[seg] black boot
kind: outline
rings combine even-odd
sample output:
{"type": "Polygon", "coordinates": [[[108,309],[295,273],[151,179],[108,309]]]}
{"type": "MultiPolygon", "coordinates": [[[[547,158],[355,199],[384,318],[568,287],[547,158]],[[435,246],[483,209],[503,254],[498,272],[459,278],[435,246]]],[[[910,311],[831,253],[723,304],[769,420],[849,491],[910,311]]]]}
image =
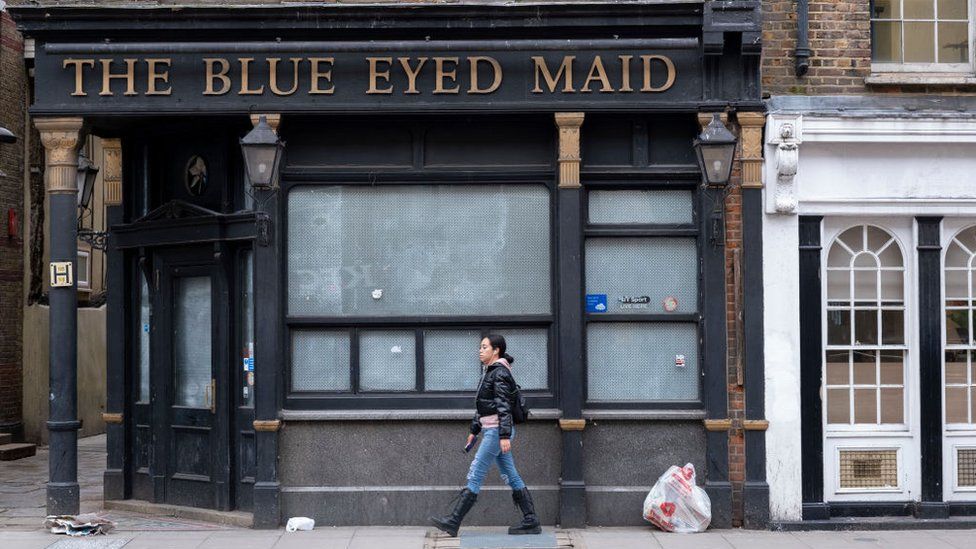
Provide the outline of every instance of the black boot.
{"type": "Polygon", "coordinates": [[[520,509],[523,514],[522,522],[515,526],[510,527],[508,531],[509,535],[534,534],[541,534],[541,529],[531,496],[527,488],[523,488],[519,490],[514,490],[512,496],[516,506],[520,509]]]}
{"type": "Polygon", "coordinates": [[[458,530],[463,519],[474,504],[478,495],[465,488],[461,492],[453,510],[450,515],[439,517],[430,517],[430,521],[439,529],[452,537],[457,536],[458,530]]]}

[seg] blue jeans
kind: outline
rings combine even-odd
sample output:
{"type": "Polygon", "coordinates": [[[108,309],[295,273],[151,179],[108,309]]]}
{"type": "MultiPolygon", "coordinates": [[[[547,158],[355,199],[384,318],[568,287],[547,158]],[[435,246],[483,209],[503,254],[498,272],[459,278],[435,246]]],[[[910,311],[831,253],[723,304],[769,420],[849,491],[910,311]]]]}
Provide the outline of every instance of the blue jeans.
{"type": "MultiPolygon", "coordinates": [[[[499,433],[499,428],[482,429],[482,439],[470,467],[467,477],[467,489],[476,494],[479,493],[481,485],[493,462],[497,464],[503,481],[507,483],[513,490],[519,490],[526,487],[516,469],[512,452],[505,453],[501,452],[499,433]]],[[[511,439],[515,438],[515,429],[513,425],[511,439]]]]}

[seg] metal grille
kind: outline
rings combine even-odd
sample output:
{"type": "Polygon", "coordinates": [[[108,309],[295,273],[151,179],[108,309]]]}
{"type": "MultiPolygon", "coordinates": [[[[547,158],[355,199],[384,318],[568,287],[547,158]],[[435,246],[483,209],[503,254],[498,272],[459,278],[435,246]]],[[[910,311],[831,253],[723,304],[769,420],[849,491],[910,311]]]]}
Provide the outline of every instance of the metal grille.
{"type": "Polygon", "coordinates": [[[377,391],[382,390],[397,391],[414,390],[416,383],[416,354],[415,333],[410,330],[398,330],[396,331],[365,331],[360,334],[359,344],[360,358],[360,389],[364,391],[377,391]]]}
{"type": "Polygon", "coordinates": [[[898,486],[897,450],[840,450],[840,488],[892,488],[898,486]]]}
{"type": "Polygon", "coordinates": [[[291,387],[293,391],[350,391],[349,336],[347,332],[307,330],[292,331],[291,344],[291,387]]]}
{"type": "Polygon", "coordinates": [[[608,313],[664,313],[663,302],[670,297],[677,300],[676,312],[693,312],[697,311],[698,275],[697,269],[698,261],[696,241],[692,238],[589,238],[585,242],[586,266],[586,294],[607,294],[608,313]],[[626,301],[630,298],[645,298],[650,298],[646,308],[639,306],[641,299],[626,301]]]}
{"type": "Polygon", "coordinates": [[[589,222],[595,224],[687,224],[693,222],[693,193],[689,191],[674,191],[624,190],[620,191],[590,191],[588,200],[589,222]]]}
{"type": "Polygon", "coordinates": [[[298,187],[288,195],[288,310],[290,315],[327,316],[388,316],[548,314],[551,310],[550,254],[550,198],[548,189],[540,185],[413,185],[405,186],[360,186],[298,187]]]}
{"type": "Polygon", "coordinates": [[[963,487],[976,487],[976,448],[961,448],[957,450],[957,470],[958,486],[963,487]]]}
{"type": "Polygon", "coordinates": [[[587,331],[587,357],[588,401],[645,401],[696,400],[699,394],[699,370],[697,325],[688,323],[589,323],[587,331]]]}

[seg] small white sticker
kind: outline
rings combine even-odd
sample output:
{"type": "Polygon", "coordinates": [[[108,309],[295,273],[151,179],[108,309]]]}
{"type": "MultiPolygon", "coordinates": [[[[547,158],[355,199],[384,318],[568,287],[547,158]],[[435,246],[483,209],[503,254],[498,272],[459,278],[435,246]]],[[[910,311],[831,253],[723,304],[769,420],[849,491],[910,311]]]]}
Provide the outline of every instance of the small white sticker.
{"type": "Polygon", "coordinates": [[[678,367],[685,367],[686,362],[685,361],[685,355],[681,354],[676,354],[675,357],[675,366],[678,367]]]}
{"type": "Polygon", "coordinates": [[[402,347],[398,345],[394,345],[391,349],[391,353],[397,354],[402,353],[402,347]]]}
{"type": "Polygon", "coordinates": [[[378,300],[382,298],[383,294],[383,290],[381,289],[374,289],[371,294],[371,295],[374,300],[378,300]]]}

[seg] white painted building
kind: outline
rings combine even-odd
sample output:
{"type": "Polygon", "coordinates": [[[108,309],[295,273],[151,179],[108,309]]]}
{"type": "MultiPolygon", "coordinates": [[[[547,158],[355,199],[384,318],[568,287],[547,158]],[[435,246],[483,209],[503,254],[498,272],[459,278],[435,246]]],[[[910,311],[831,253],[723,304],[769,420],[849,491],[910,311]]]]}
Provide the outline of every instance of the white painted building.
{"type": "Polygon", "coordinates": [[[976,99],[961,97],[780,96],[770,100],[765,135],[764,303],[767,436],[767,466],[771,519],[775,522],[886,514],[936,518],[971,513],[976,506],[976,359],[971,313],[976,305],[976,144],[976,99]]]}

